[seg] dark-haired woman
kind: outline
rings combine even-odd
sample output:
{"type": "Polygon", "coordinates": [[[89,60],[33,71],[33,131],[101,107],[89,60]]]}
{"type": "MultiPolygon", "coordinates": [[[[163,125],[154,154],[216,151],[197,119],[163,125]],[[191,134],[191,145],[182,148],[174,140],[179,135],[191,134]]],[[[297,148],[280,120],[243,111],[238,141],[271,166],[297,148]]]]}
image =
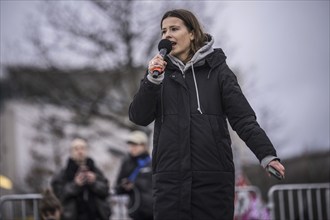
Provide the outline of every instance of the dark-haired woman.
{"type": "Polygon", "coordinates": [[[214,39],[211,35],[204,33],[195,15],[187,10],[180,9],[166,12],[161,20],[161,29],[162,39],[169,39],[172,43],[172,49],[170,53],[164,60],[162,56],[157,55],[150,60],[147,74],[141,82],[140,88],[130,105],[129,114],[130,120],[139,125],[146,126],[154,121],[154,143],[152,157],[153,179],[154,214],[156,220],[181,220],[185,219],[204,220],[232,220],[234,209],[234,188],[235,180],[233,159],[230,138],[227,125],[227,119],[232,127],[245,142],[265,168],[270,164],[284,176],[285,171],[270,140],[257,122],[255,114],[242,92],[235,76],[226,63],[226,56],[222,50],[213,48],[214,39]],[[163,73],[157,77],[153,78],[153,71],[160,68],[163,73]]]}

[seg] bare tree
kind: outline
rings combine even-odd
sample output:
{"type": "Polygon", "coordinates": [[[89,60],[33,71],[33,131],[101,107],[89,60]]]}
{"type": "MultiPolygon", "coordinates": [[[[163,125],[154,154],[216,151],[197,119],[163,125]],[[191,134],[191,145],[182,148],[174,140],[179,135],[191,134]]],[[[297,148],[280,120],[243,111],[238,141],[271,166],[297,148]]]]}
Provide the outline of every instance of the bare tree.
{"type": "MultiPolygon", "coordinates": [[[[159,22],[164,11],[170,8],[183,8],[198,9],[199,14],[209,23],[206,16],[203,16],[203,2],[155,2],[132,0],[121,1],[115,0],[87,0],[85,1],[44,1],[40,3],[39,13],[28,20],[29,24],[27,30],[28,38],[38,57],[38,65],[21,67],[9,67],[8,87],[21,98],[32,103],[50,103],[70,110],[76,114],[70,121],[64,121],[60,118],[40,117],[35,123],[36,129],[45,129],[47,135],[41,136],[39,134],[30,141],[37,145],[41,145],[46,141],[50,146],[54,142],[54,151],[51,156],[44,155],[31,146],[32,166],[26,178],[29,185],[38,191],[47,183],[41,181],[50,176],[54,167],[42,167],[46,160],[58,167],[61,163],[59,156],[64,153],[56,146],[66,139],[71,138],[70,134],[64,132],[66,127],[70,124],[88,126],[91,119],[97,117],[118,125],[127,129],[132,129],[136,126],[129,122],[127,115],[129,104],[139,85],[139,81],[145,73],[147,61],[157,52],[156,47],[161,35],[159,22]]],[[[109,131],[99,131],[102,135],[109,136],[109,131]]]]}
{"type": "MultiPolygon", "coordinates": [[[[93,0],[86,1],[44,1],[40,6],[40,11],[44,14],[43,19],[33,19],[28,28],[30,41],[42,59],[45,67],[54,74],[58,72],[69,72],[64,78],[57,78],[58,83],[66,84],[66,94],[70,93],[72,98],[68,100],[62,97],[58,100],[66,100],[66,102],[55,102],[75,110],[83,123],[93,116],[98,116],[107,118],[128,127],[133,125],[122,122],[127,122],[127,113],[129,102],[138,88],[139,80],[145,72],[145,64],[156,51],[156,46],[160,38],[159,23],[161,14],[169,7],[180,7],[184,3],[173,2],[169,5],[164,2],[151,3],[134,0],[119,1],[93,0]],[[94,72],[98,72],[93,79],[84,85],[81,80],[77,82],[75,72],[84,72],[90,74],[94,72]],[[149,12],[156,12],[155,7],[159,8],[159,14],[149,12]]],[[[199,11],[203,7],[203,3],[198,2],[199,11]]],[[[198,7],[191,3],[191,8],[198,7]]]]}

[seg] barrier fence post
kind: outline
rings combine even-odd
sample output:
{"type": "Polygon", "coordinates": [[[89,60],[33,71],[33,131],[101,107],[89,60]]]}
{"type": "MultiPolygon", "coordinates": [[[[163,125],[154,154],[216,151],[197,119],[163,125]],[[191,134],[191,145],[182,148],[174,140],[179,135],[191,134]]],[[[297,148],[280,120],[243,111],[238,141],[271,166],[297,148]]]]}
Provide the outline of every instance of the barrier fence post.
{"type": "Polygon", "coordinates": [[[272,220],[287,220],[299,218],[301,220],[307,220],[330,219],[329,211],[330,207],[329,201],[330,187],[330,183],[316,183],[312,184],[288,184],[276,185],[270,188],[268,192],[268,206],[270,210],[272,220]]]}

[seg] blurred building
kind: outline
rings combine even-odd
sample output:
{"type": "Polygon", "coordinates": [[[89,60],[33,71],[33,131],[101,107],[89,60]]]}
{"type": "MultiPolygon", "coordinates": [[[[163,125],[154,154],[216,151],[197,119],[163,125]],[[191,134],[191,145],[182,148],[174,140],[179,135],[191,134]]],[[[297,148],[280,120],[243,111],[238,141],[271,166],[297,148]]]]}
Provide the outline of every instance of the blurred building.
{"type": "MultiPolygon", "coordinates": [[[[116,177],[122,156],[126,154],[126,146],[125,139],[130,130],[130,124],[119,116],[114,120],[109,116],[93,114],[89,115],[78,111],[83,111],[87,101],[92,100],[86,95],[94,95],[95,90],[101,86],[98,82],[102,79],[102,75],[91,71],[71,74],[67,72],[50,72],[32,69],[21,68],[9,69],[7,76],[1,79],[1,94],[0,153],[0,174],[6,176],[13,181],[13,192],[17,193],[32,192],[48,186],[50,178],[54,172],[64,166],[69,153],[69,144],[73,137],[80,136],[88,140],[90,147],[90,155],[112,183],[116,177]],[[73,93],[72,89],[78,89],[91,91],[79,96],[73,93]],[[68,88],[70,81],[77,84],[76,88],[68,88]]],[[[111,105],[111,99],[108,104],[104,104],[105,97],[100,101],[103,105],[98,107],[103,109],[105,113],[107,105],[111,105]]],[[[108,106],[109,110],[117,106],[108,106]]],[[[110,79],[103,79],[104,83],[110,79]]],[[[1,190],[1,194],[7,193],[1,190]]]]}

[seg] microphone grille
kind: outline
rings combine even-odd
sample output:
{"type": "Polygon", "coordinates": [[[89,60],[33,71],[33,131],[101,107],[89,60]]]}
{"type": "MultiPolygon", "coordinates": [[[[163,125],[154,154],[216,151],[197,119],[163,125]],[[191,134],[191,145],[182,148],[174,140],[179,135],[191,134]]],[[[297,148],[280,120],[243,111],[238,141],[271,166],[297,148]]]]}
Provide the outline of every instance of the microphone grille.
{"type": "Polygon", "coordinates": [[[172,44],[170,40],[166,39],[162,39],[159,43],[158,46],[158,50],[165,49],[166,49],[167,53],[166,51],[167,54],[171,52],[172,48],[172,44]]]}

